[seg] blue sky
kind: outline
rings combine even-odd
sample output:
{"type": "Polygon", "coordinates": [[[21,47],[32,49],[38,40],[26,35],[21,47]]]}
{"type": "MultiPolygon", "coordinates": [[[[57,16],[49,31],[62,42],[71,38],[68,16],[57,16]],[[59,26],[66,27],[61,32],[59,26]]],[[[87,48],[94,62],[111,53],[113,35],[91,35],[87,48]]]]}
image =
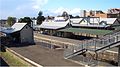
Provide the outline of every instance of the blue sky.
{"type": "Polygon", "coordinates": [[[85,9],[86,10],[102,10],[106,12],[108,10],[106,9],[115,8],[120,8],[120,0],[0,0],[0,19],[5,19],[9,16],[13,16],[18,18],[26,16],[35,17],[37,17],[37,15],[40,10],[44,12],[42,13],[46,16],[49,15],[56,15],[60,14],[64,11],[66,11],[70,14],[77,15],[79,15],[80,11],[81,10],[85,9]]]}

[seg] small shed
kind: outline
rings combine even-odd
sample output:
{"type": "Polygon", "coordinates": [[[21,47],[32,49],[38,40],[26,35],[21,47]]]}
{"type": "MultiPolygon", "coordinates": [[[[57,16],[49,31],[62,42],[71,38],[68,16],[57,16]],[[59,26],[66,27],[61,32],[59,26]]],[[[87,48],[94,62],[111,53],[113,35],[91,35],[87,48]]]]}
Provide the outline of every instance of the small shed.
{"type": "Polygon", "coordinates": [[[10,38],[12,42],[21,43],[34,43],[33,30],[27,23],[16,23],[12,26],[13,27],[7,28],[1,31],[3,32],[7,35],[6,36],[10,37],[10,38]]]}

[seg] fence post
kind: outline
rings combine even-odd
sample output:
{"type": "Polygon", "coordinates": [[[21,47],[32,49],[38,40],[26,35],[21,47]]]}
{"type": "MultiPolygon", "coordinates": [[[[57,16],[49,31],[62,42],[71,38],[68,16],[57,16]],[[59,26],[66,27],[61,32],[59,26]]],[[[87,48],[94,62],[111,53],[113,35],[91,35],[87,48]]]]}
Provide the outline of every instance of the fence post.
{"type": "Polygon", "coordinates": [[[94,40],[93,43],[94,41],[95,50],[97,50],[97,47],[96,42],[98,42],[94,40]]]}
{"type": "Polygon", "coordinates": [[[95,52],[96,56],[95,57],[96,62],[95,60],[96,64],[95,62],[96,66],[98,66],[98,61],[99,63],[98,58],[98,54],[99,53],[95,52]]]}
{"type": "Polygon", "coordinates": [[[120,66],[120,44],[118,47],[118,66],[120,66]]]}

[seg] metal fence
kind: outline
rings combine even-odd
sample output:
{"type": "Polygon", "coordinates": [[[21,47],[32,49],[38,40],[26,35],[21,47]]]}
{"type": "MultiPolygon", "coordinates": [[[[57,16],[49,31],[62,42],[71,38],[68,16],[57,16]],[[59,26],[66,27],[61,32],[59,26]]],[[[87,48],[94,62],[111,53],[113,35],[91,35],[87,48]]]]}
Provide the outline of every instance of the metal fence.
{"type": "MultiPolygon", "coordinates": [[[[86,40],[77,45],[68,45],[68,47],[69,48],[65,49],[64,54],[65,59],[66,57],[71,55],[76,52],[80,50],[85,49],[92,51],[95,51],[99,49],[103,50],[101,48],[109,47],[113,45],[115,45],[113,44],[119,41],[120,41],[120,31],[118,32],[117,32],[107,35],[103,37],[97,38],[99,39],[86,40]]],[[[93,60],[89,61],[89,60],[84,60],[84,58],[80,60],[84,62],[85,61],[88,63],[90,62],[90,64],[95,63],[95,66],[97,62],[98,64],[98,61],[93,60]],[[92,62],[91,63],[91,61],[92,61],[92,62]]]]}

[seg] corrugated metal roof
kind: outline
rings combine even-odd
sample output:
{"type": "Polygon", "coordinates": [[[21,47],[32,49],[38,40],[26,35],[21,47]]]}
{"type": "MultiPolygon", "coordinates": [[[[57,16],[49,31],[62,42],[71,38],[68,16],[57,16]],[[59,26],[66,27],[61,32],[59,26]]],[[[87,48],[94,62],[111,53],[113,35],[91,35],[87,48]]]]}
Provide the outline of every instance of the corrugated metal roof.
{"type": "Polygon", "coordinates": [[[19,31],[28,23],[15,23],[11,28],[7,28],[3,30],[2,31],[2,32],[7,33],[12,33],[18,31],[19,31]]]}
{"type": "Polygon", "coordinates": [[[85,24],[72,24],[72,26],[81,27],[107,27],[111,25],[93,25],[87,24],[89,25],[85,24]]]}
{"type": "MultiPolygon", "coordinates": [[[[81,22],[81,23],[77,24],[72,23],[72,26],[88,26],[88,27],[106,27],[113,24],[117,18],[100,18],[100,19],[95,18],[93,19],[93,18],[88,19],[91,21],[87,22],[87,19],[85,18],[84,21],[81,22]],[[100,22],[105,21],[108,25],[99,25],[100,22]],[[90,23],[89,23],[90,22],[90,23]]],[[[75,22],[78,23],[78,22],[75,22]]]]}
{"type": "Polygon", "coordinates": [[[73,18],[69,20],[73,21],[71,22],[74,23],[80,23],[80,21],[84,18],[73,18]]]}
{"type": "MultiPolygon", "coordinates": [[[[97,18],[89,18],[90,22],[89,20],[90,23],[95,23],[99,24],[99,22],[104,21],[106,21],[108,25],[109,24],[113,24],[117,18],[99,18],[101,19],[97,18]]],[[[72,18],[74,19],[69,19],[74,23],[79,23],[83,18],[72,18]]],[[[84,18],[85,21],[87,23],[88,18],[84,18]]]]}
{"type": "Polygon", "coordinates": [[[15,30],[13,31],[18,31],[22,29],[27,23],[16,23],[11,27],[15,30]]]}
{"type": "Polygon", "coordinates": [[[63,17],[55,17],[54,20],[65,20],[65,18],[63,17]]]}
{"type": "Polygon", "coordinates": [[[35,26],[35,28],[39,28],[52,29],[58,29],[66,26],[69,22],[70,21],[60,22],[56,22],[53,21],[49,22],[44,22],[40,25],[39,26],[35,26]]]}
{"type": "Polygon", "coordinates": [[[114,31],[109,30],[105,30],[93,29],[81,28],[65,28],[67,29],[62,29],[58,31],[69,32],[81,33],[86,34],[99,35],[105,35],[114,31]]]}
{"type": "Polygon", "coordinates": [[[90,18],[90,23],[94,23],[99,24],[100,21],[99,18],[90,18]]]}
{"type": "Polygon", "coordinates": [[[113,24],[117,18],[100,18],[100,23],[102,21],[106,21],[108,25],[109,24],[113,24]]]}

